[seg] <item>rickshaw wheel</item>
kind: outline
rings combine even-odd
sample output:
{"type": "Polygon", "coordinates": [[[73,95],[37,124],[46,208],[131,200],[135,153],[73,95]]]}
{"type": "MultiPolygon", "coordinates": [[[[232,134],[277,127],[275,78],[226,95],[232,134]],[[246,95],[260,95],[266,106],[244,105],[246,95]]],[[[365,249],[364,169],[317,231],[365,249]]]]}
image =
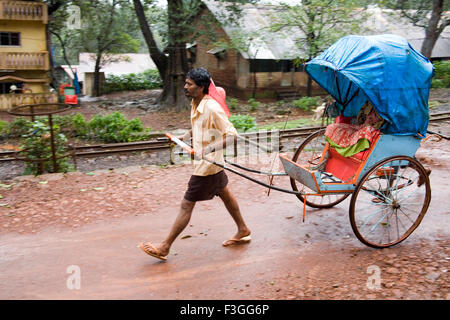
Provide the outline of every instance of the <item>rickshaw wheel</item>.
{"type": "MultiPolygon", "coordinates": [[[[308,136],[296,151],[291,161],[293,161],[306,167],[313,167],[319,164],[319,161],[326,144],[324,133],[326,129],[322,129],[308,136]]],[[[347,198],[350,194],[326,194],[328,195],[316,196],[309,196],[306,200],[306,205],[315,208],[330,208],[338,204],[347,198]]],[[[303,191],[307,193],[315,193],[315,192],[292,178],[289,179],[293,190],[296,191],[303,191]]],[[[296,194],[300,201],[304,202],[304,198],[301,194],[296,194]]],[[[323,178],[325,182],[327,178],[324,174],[323,178]]]]}
{"type": "Polygon", "coordinates": [[[362,178],[357,185],[353,193],[350,204],[349,215],[352,228],[356,236],[362,243],[375,248],[386,248],[397,244],[406,239],[418,226],[422,220],[429,206],[431,199],[431,191],[429,178],[423,166],[416,160],[407,156],[395,156],[383,160],[374,165],[362,178]]]}

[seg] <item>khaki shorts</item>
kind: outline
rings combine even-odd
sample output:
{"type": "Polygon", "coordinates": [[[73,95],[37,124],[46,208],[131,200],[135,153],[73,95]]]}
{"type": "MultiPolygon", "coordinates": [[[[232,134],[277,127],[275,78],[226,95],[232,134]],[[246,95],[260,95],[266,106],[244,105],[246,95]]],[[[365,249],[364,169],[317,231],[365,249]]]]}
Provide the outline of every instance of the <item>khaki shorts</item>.
{"type": "Polygon", "coordinates": [[[189,201],[195,202],[200,201],[210,200],[219,195],[222,190],[227,186],[228,182],[228,177],[223,170],[215,174],[206,176],[200,176],[192,175],[188,183],[188,188],[185,193],[184,198],[189,201]]]}

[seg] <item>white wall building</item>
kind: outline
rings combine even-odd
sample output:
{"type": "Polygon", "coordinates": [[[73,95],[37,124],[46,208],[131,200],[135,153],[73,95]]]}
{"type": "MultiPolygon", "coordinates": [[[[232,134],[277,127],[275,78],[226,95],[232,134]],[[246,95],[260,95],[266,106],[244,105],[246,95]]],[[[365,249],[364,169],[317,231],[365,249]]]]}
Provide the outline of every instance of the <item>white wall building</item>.
{"type": "MultiPolygon", "coordinates": [[[[105,76],[112,75],[119,75],[142,72],[149,69],[157,69],[149,54],[128,53],[126,54],[114,54],[108,55],[108,60],[112,60],[112,62],[108,62],[101,66],[100,72],[104,72],[105,76]]],[[[84,81],[84,72],[94,72],[95,66],[96,54],[92,53],[79,53],[79,63],[77,67],[78,77],[80,82],[84,81]]]]}

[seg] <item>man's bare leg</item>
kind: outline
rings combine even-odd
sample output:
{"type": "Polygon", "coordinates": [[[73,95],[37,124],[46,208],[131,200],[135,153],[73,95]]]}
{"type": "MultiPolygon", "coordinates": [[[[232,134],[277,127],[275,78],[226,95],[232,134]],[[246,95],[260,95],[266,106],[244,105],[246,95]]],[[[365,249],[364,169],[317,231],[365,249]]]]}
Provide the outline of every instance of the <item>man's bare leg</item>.
{"type": "Polygon", "coordinates": [[[155,246],[158,250],[161,255],[164,256],[168,255],[172,244],[182,231],[185,229],[189,222],[196,202],[189,201],[183,198],[181,205],[180,211],[173,225],[169,234],[165,240],[160,244],[155,246]]]}
{"type": "Polygon", "coordinates": [[[246,225],[241,213],[237,202],[235,198],[231,193],[227,186],[225,187],[219,195],[236,224],[238,229],[236,234],[234,235],[233,239],[240,239],[243,237],[250,235],[251,231],[246,225]]]}

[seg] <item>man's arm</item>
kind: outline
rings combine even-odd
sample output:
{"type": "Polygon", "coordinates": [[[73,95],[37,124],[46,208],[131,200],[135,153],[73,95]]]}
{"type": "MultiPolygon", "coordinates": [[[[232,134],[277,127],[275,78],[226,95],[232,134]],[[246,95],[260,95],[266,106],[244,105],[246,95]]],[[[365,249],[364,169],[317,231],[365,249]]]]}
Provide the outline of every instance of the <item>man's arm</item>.
{"type": "Polygon", "coordinates": [[[211,144],[202,150],[201,154],[204,156],[210,153],[221,150],[226,148],[227,145],[231,145],[235,142],[236,136],[234,135],[224,135],[222,140],[215,143],[211,144]]]}

